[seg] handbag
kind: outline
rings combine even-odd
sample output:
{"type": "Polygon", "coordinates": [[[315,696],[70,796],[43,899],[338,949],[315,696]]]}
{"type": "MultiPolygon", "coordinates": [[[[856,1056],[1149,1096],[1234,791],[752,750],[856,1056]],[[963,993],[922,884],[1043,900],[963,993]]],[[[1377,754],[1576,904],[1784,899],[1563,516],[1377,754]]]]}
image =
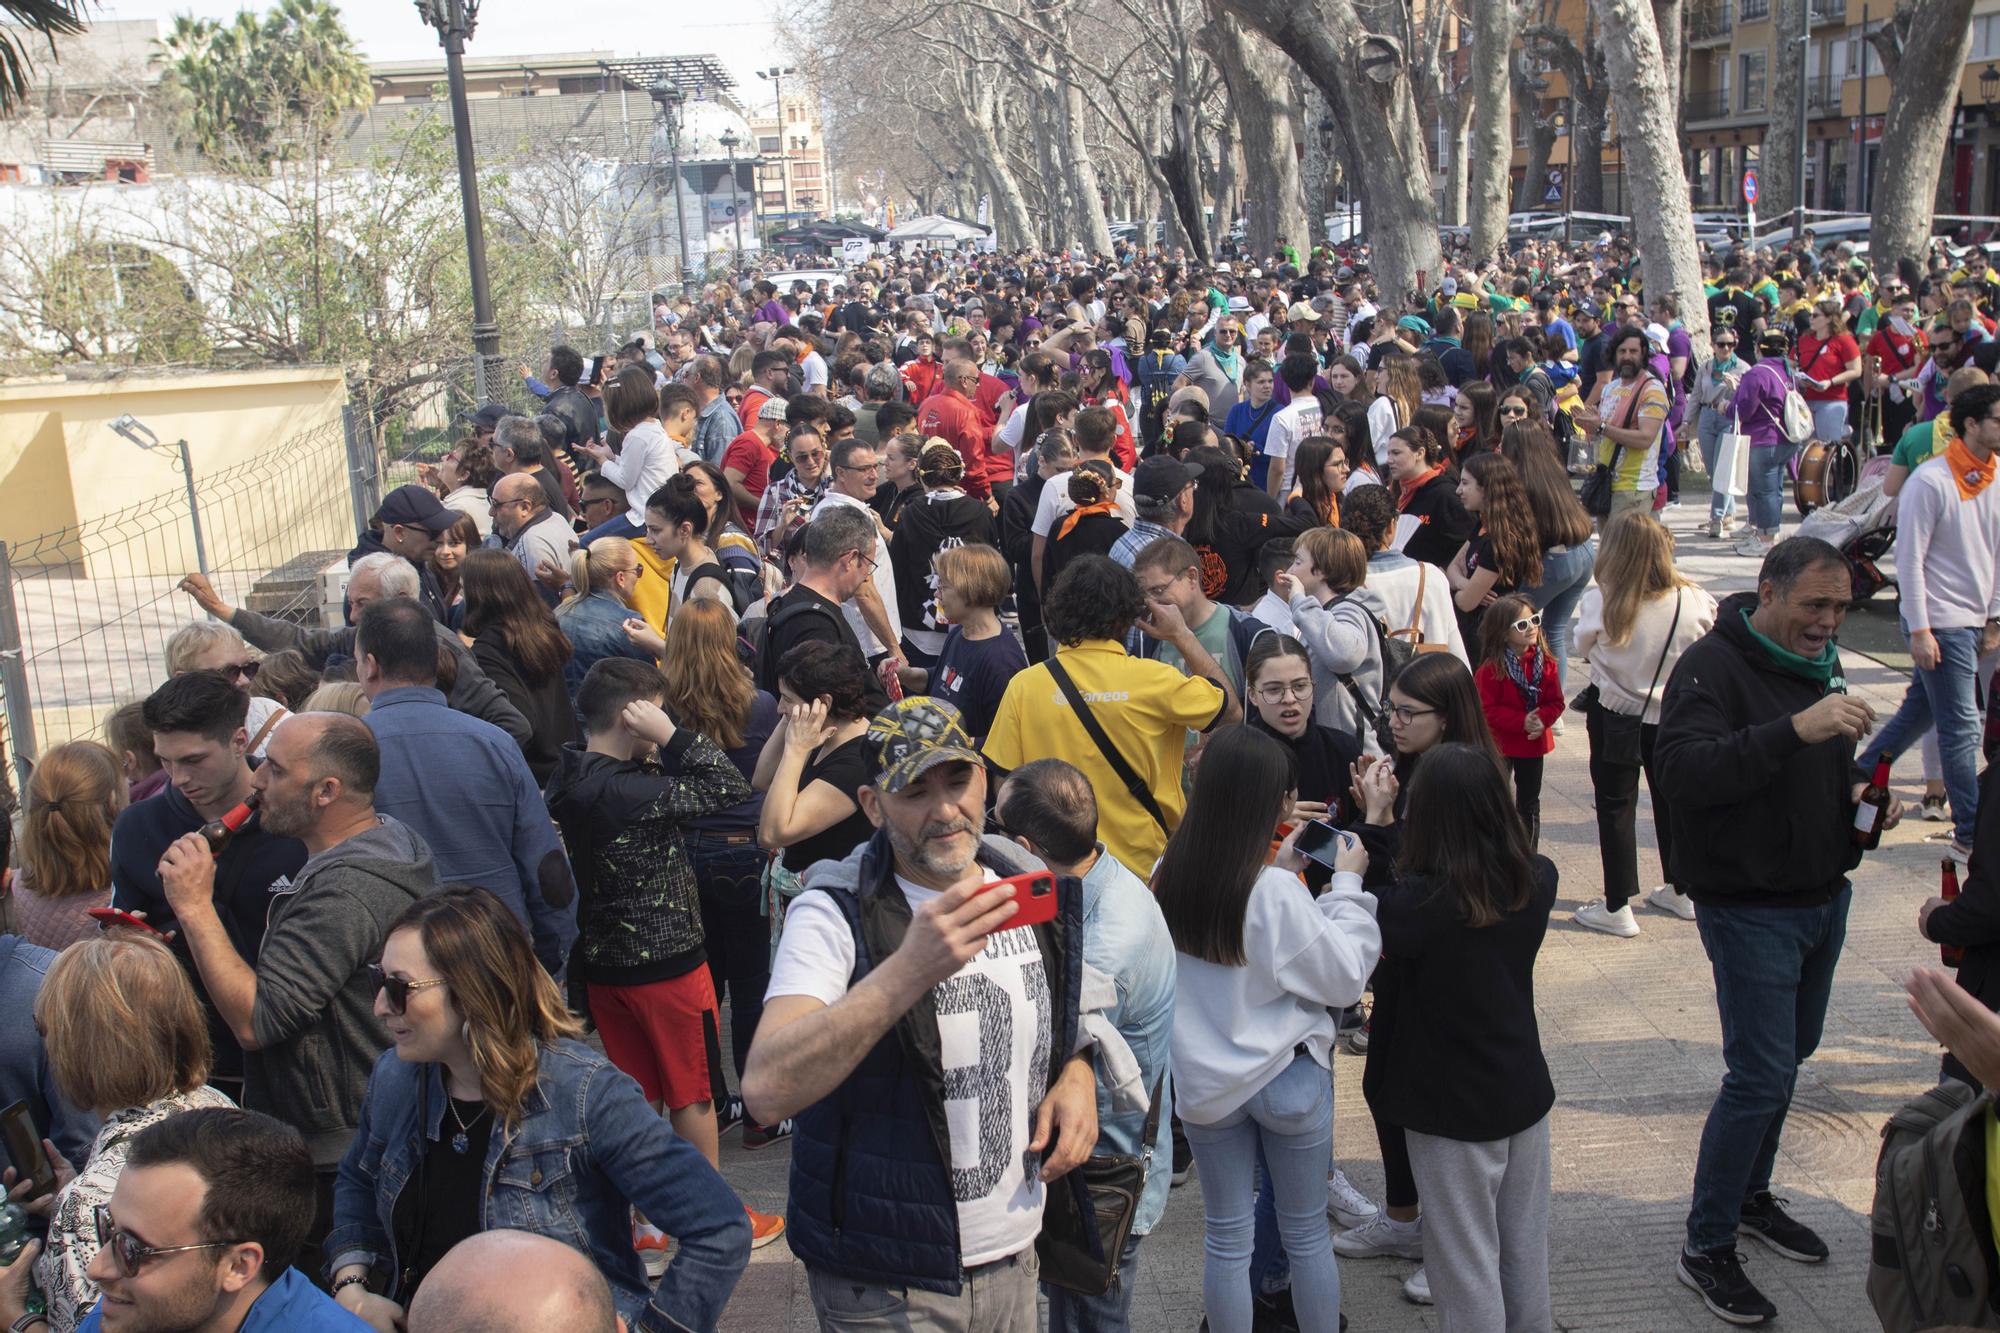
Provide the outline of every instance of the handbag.
{"type": "Polygon", "coordinates": [[[1093,1154],[1080,1166],[1050,1188],[1045,1203],[1043,1227],[1036,1243],[1041,1280],[1087,1296],[1101,1296],[1113,1288],[1151,1166],[1160,1118],[1166,1075],[1164,1070],[1155,1084],[1137,1155],[1119,1153],[1093,1154]]]}
{"type": "Polygon", "coordinates": [[[1740,417],[1734,417],[1731,424],[1732,428],[1719,437],[1715,459],[1712,463],[1714,486],[1724,494],[1739,498],[1747,495],[1751,440],[1741,429],[1740,417]]]}
{"type": "Polygon", "coordinates": [[[1146,783],[1131,766],[1099,723],[1072,679],[1053,654],[1045,664],[1084,728],[1109,766],[1131,796],[1158,825],[1163,832],[1171,834],[1172,830],[1160,806],[1146,783]]]}
{"type": "MultiPolygon", "coordinates": [[[[1613,455],[1608,463],[1598,464],[1587,477],[1579,493],[1579,500],[1588,514],[1600,520],[1608,517],[1611,511],[1613,483],[1625,449],[1624,445],[1614,445],[1613,455]]],[[[1632,391],[1627,407],[1626,418],[1620,429],[1630,429],[1635,419],[1643,391],[1645,380],[1650,377],[1643,374],[1632,391]]]]}
{"type": "MultiPolygon", "coordinates": [[[[1586,714],[1592,724],[1589,733],[1592,757],[1606,763],[1638,767],[1642,762],[1642,735],[1644,708],[1636,716],[1615,712],[1603,704],[1598,686],[1594,681],[1569,705],[1573,710],[1586,714]]],[[[1677,629],[1682,607],[1676,591],[1676,606],[1672,624],[1644,698],[1648,700],[1659,681],[1677,629]]]]}

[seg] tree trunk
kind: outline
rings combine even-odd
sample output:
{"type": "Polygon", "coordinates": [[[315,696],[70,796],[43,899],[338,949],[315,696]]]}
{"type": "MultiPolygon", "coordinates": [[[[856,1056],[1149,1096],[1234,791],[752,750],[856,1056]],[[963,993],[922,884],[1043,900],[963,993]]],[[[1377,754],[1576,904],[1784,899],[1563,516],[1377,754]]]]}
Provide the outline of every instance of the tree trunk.
{"type": "Polygon", "coordinates": [[[1685,39],[1686,8],[1684,0],[1651,0],[1650,8],[1661,51],[1662,69],[1666,81],[1669,104],[1675,111],[1675,121],[1678,126],[1683,101],[1682,92],[1685,81],[1685,64],[1687,49],[1685,39]]]}
{"type": "Polygon", "coordinates": [[[1213,177],[1212,208],[1208,215],[1211,252],[1219,254],[1238,214],[1241,176],[1236,149],[1237,143],[1232,123],[1224,117],[1214,128],[1216,144],[1216,166],[1213,177]]]}
{"type": "Polygon", "coordinates": [[[1603,183],[1605,114],[1601,93],[1593,105],[1592,100],[1579,96],[1572,104],[1568,196],[1572,211],[1606,212],[1603,183]]]}
{"type": "Polygon", "coordinates": [[[1353,0],[1224,0],[1231,12],[1261,31],[1296,62],[1327,99],[1346,148],[1345,160],[1354,173],[1364,211],[1373,269],[1383,298],[1397,304],[1416,286],[1419,273],[1436,276],[1440,260],[1439,236],[1421,125],[1417,117],[1405,51],[1388,82],[1376,83],[1358,70],[1361,42],[1370,35],[1353,0]]]}
{"type": "Polygon", "coordinates": [[[1648,0],[1594,0],[1613,105],[1621,130],[1623,159],[1629,166],[1631,206],[1639,249],[1645,261],[1644,285],[1647,293],[1672,292],[1679,294],[1683,324],[1698,357],[1709,355],[1707,305],[1700,298],[1702,278],[1669,87],[1668,71],[1648,0]]]}
{"type": "Polygon", "coordinates": [[[1196,130],[1190,110],[1182,103],[1170,107],[1165,150],[1154,160],[1162,179],[1164,197],[1171,207],[1173,220],[1178,226],[1194,259],[1205,265],[1211,260],[1208,232],[1201,210],[1200,171],[1194,144],[1196,130]]]}
{"type": "Polygon", "coordinates": [[[971,127],[984,173],[988,177],[993,197],[992,221],[997,245],[1002,250],[1031,245],[1037,234],[1033,219],[1019,184],[1007,162],[992,120],[986,114],[974,114],[971,127]]]}
{"type": "Polygon", "coordinates": [[[1468,79],[1459,82],[1445,95],[1446,177],[1442,221],[1444,225],[1467,226],[1469,176],[1470,122],[1474,106],[1468,79]]]}
{"type": "Polygon", "coordinates": [[[1072,81],[1065,84],[1061,94],[1062,125],[1064,132],[1064,152],[1076,207],[1075,221],[1081,242],[1092,254],[1108,254],[1112,246],[1104,204],[1102,184],[1086,138],[1087,112],[1081,89],[1072,81]]]}
{"type": "Polygon", "coordinates": [[[1238,128],[1246,167],[1256,172],[1257,186],[1246,191],[1247,241],[1258,256],[1274,255],[1280,236],[1308,251],[1314,238],[1308,224],[1290,106],[1276,94],[1290,88],[1288,61],[1267,39],[1241,25],[1218,0],[1209,0],[1210,23],[1206,34],[1228,89],[1231,118],[1238,128]]]}
{"type": "MultiPolygon", "coordinates": [[[[1476,258],[1493,256],[1504,247],[1507,233],[1509,181],[1511,161],[1513,94],[1509,74],[1517,63],[1512,51],[1515,28],[1514,0],[1475,0],[1470,6],[1470,73],[1472,109],[1470,197],[1467,204],[1471,254],[1476,258]]],[[[1535,172],[1530,170],[1527,191],[1535,194],[1535,172]]],[[[1524,102],[1519,109],[1524,117],[1531,115],[1531,107],[1524,102]]]]}
{"type": "Polygon", "coordinates": [[[1937,187],[1958,88],[1957,72],[1963,68],[1970,51],[1972,0],[1902,0],[1892,20],[1871,37],[1891,85],[1874,182],[1870,182],[1874,207],[1870,237],[1871,263],[1878,272],[1890,272],[1900,259],[1922,260],[1933,228],[1937,187]]]}
{"type": "Polygon", "coordinates": [[[1758,214],[1777,220],[1789,215],[1796,201],[1794,179],[1799,128],[1796,117],[1799,83],[1804,77],[1804,45],[1796,39],[1807,32],[1806,12],[1811,0],[1775,0],[1776,48],[1773,58],[1774,71],[1769,88],[1770,121],[1759,158],[1760,197],[1757,201],[1758,214]]]}

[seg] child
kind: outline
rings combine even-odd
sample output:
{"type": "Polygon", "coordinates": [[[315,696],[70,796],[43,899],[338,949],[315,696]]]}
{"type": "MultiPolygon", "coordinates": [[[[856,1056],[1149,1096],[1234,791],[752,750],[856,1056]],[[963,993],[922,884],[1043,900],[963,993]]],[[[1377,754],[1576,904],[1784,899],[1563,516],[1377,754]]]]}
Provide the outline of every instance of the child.
{"type": "Polygon", "coordinates": [[[1509,593],[1488,606],[1479,627],[1480,664],[1475,675],[1485,717],[1513,778],[1516,806],[1528,836],[1530,851],[1538,848],[1540,795],[1545,757],[1555,746],[1553,727],[1566,708],[1555,663],[1541,630],[1542,616],[1524,596],[1509,593]]]}
{"type": "Polygon", "coordinates": [[[1250,614],[1280,634],[1291,635],[1296,633],[1286,596],[1277,591],[1275,577],[1289,569],[1294,559],[1293,542],[1288,538],[1275,538],[1264,543],[1259,550],[1258,565],[1259,578],[1267,592],[1251,607],[1250,614]]]}

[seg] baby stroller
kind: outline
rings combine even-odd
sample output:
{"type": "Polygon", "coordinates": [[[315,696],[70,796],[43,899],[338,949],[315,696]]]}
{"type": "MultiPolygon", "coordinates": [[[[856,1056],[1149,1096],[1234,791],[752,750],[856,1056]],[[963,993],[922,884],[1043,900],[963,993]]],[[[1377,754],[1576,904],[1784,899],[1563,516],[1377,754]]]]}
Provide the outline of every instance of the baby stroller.
{"type": "Polygon", "coordinates": [[[1879,455],[1861,466],[1854,491],[1837,502],[1812,509],[1793,535],[1821,538],[1838,549],[1849,566],[1854,604],[1866,601],[1893,581],[1881,572],[1878,563],[1894,544],[1897,498],[1883,494],[1882,484],[1891,462],[1890,455],[1879,455]]]}

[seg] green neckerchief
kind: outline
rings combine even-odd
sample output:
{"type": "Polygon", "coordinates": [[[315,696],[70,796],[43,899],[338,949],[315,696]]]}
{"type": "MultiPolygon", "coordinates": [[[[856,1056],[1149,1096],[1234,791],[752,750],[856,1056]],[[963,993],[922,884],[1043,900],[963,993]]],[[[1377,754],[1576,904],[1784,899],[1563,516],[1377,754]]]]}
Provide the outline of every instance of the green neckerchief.
{"type": "Polygon", "coordinates": [[[1836,641],[1830,640],[1818,659],[1810,659],[1784,648],[1754,628],[1749,610],[1741,610],[1741,615],[1746,628],[1774,665],[1786,672],[1814,682],[1830,690],[1844,691],[1845,681],[1838,675],[1839,661],[1836,641]]]}

